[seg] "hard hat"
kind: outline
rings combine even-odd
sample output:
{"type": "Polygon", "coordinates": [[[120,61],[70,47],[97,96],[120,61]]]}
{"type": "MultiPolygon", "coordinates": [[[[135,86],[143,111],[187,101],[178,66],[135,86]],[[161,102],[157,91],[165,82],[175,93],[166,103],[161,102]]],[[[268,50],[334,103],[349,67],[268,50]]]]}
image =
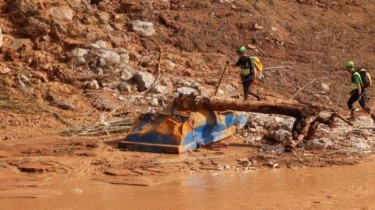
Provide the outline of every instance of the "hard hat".
{"type": "Polygon", "coordinates": [[[345,64],[345,68],[350,68],[354,67],[354,62],[353,61],[349,61],[345,64]]]}
{"type": "Polygon", "coordinates": [[[241,54],[245,52],[246,50],[247,49],[243,46],[242,46],[238,49],[237,53],[238,51],[238,54],[241,54]]]}

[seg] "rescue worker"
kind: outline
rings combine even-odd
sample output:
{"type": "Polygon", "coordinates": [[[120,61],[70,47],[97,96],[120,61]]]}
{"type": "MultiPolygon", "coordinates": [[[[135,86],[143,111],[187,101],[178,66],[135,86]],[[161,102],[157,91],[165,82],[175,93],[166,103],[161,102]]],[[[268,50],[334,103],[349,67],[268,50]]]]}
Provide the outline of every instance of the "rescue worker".
{"type": "Polygon", "coordinates": [[[238,50],[237,52],[240,57],[239,58],[235,65],[241,68],[240,76],[242,81],[244,97],[244,101],[248,99],[249,94],[257,98],[258,101],[261,100],[260,96],[251,92],[250,88],[251,84],[256,84],[257,80],[256,79],[257,77],[255,67],[256,69],[256,67],[249,57],[246,52],[246,48],[242,45],[238,50]]]}
{"type": "Polygon", "coordinates": [[[354,120],[355,118],[355,113],[354,115],[355,110],[353,104],[357,101],[358,101],[362,109],[364,110],[371,115],[371,117],[374,121],[375,123],[375,114],[371,113],[371,109],[366,105],[366,103],[368,99],[366,95],[365,88],[363,87],[361,77],[359,73],[355,70],[354,63],[353,61],[348,61],[345,65],[346,72],[347,71],[351,73],[351,88],[350,97],[347,102],[348,107],[351,113],[351,119],[354,120]]]}

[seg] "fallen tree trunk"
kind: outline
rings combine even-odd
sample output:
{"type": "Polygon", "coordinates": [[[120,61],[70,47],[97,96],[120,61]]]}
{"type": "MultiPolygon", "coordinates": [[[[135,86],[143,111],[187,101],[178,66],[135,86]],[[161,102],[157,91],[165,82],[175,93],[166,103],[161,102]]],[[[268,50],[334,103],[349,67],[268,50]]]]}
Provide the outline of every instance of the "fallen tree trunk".
{"type": "Polygon", "coordinates": [[[174,105],[177,110],[184,111],[190,110],[190,111],[202,109],[207,109],[217,111],[221,111],[232,110],[239,111],[254,112],[268,114],[277,114],[289,116],[293,117],[298,118],[302,116],[307,116],[314,115],[320,111],[322,107],[321,105],[303,104],[302,103],[288,102],[280,100],[275,102],[263,101],[246,101],[235,99],[230,99],[215,97],[210,98],[206,97],[183,96],[175,99],[174,105]]]}
{"type": "Polygon", "coordinates": [[[334,111],[330,116],[325,118],[318,115],[322,110],[329,110],[330,108],[321,104],[302,103],[278,100],[273,102],[267,101],[245,101],[237,99],[230,99],[215,97],[208,98],[208,97],[185,96],[181,96],[176,98],[173,104],[175,110],[180,111],[193,111],[201,109],[204,109],[216,111],[224,111],[229,110],[261,113],[266,114],[274,114],[290,116],[296,118],[292,131],[292,136],[293,140],[286,145],[287,150],[293,150],[303,139],[307,140],[312,139],[318,128],[318,124],[321,123],[333,127],[335,118],[341,119],[351,125],[353,124],[334,111]]]}

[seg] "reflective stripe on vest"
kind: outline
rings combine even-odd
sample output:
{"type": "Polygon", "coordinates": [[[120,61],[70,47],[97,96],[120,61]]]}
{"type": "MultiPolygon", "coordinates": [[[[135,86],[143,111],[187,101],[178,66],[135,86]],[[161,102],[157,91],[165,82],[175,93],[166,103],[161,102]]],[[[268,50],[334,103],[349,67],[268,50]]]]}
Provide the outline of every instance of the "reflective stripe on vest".
{"type": "MultiPolygon", "coordinates": [[[[360,74],[358,72],[354,72],[356,73],[353,73],[353,78],[355,76],[355,75],[359,77],[360,83],[361,85],[362,83],[362,82],[360,74]]],[[[358,84],[353,83],[353,79],[352,80],[351,89],[353,89],[353,90],[358,88],[358,84]]]]}
{"type": "Polygon", "coordinates": [[[246,76],[247,75],[251,74],[250,73],[250,69],[249,68],[247,69],[241,69],[241,73],[246,76]]]}

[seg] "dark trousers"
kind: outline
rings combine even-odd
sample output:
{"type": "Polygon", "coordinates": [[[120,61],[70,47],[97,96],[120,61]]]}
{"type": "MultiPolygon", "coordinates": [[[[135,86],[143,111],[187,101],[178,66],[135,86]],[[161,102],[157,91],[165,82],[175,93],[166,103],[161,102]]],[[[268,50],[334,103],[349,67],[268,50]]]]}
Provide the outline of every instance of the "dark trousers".
{"type": "Polygon", "coordinates": [[[360,94],[359,95],[357,89],[353,90],[352,89],[351,95],[347,102],[348,107],[352,113],[354,112],[354,108],[353,104],[357,101],[358,101],[362,109],[369,113],[371,113],[371,109],[366,105],[367,99],[366,93],[364,88],[363,90],[362,88],[362,93],[360,94]]]}
{"type": "Polygon", "coordinates": [[[252,83],[253,79],[252,77],[246,77],[242,79],[243,90],[244,96],[244,100],[248,100],[247,99],[250,93],[250,95],[252,95],[258,99],[256,100],[260,100],[260,97],[257,95],[251,92],[250,88],[252,83]]]}
{"type": "Polygon", "coordinates": [[[243,87],[244,99],[246,100],[248,97],[250,91],[250,87],[252,82],[252,80],[245,80],[245,79],[241,82],[243,83],[243,87]]]}

